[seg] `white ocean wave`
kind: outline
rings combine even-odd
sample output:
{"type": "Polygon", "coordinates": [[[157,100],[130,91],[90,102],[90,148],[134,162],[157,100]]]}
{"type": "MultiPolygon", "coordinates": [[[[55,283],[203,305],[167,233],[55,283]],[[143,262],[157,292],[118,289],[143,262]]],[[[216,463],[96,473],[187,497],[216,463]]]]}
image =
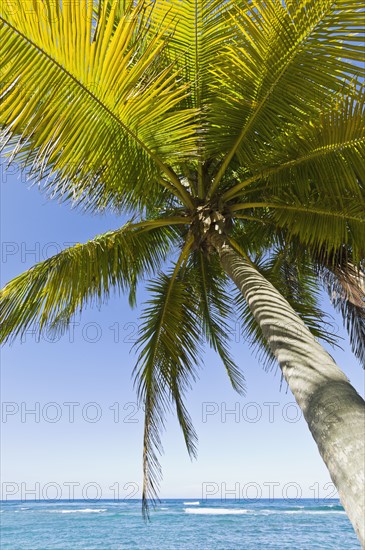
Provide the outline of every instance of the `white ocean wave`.
{"type": "Polygon", "coordinates": [[[200,501],[192,501],[190,502],[186,501],[188,502],[183,502],[184,505],[194,506],[192,505],[196,506],[200,505],[200,501]]]}
{"type": "Polygon", "coordinates": [[[106,509],[92,509],[86,508],[88,509],[84,509],[68,510],[70,509],[60,510],[57,512],[65,514],[76,513],[100,513],[105,512],[108,510],[106,509]]]}
{"type": "Polygon", "coordinates": [[[266,515],[271,514],[276,514],[303,515],[307,515],[330,514],[345,514],[345,512],[340,510],[303,510],[305,509],[297,510],[273,510],[263,509],[259,511],[256,512],[261,513],[262,513],[266,515]]]}
{"type": "Polygon", "coordinates": [[[185,513],[193,514],[206,515],[239,515],[243,514],[250,513],[250,511],[245,509],[238,509],[218,508],[184,508],[185,513]]]}
{"type": "Polygon", "coordinates": [[[303,509],[297,510],[272,510],[266,509],[258,510],[219,508],[184,508],[184,512],[189,514],[204,515],[239,515],[246,514],[261,515],[259,514],[266,515],[276,514],[278,515],[282,514],[295,515],[314,515],[337,514],[345,514],[345,511],[327,509],[329,510],[307,510],[303,509]]]}
{"type": "Polygon", "coordinates": [[[327,514],[345,514],[345,511],[337,510],[297,510],[293,511],[284,511],[281,513],[292,514],[306,514],[310,515],[327,514]]]}

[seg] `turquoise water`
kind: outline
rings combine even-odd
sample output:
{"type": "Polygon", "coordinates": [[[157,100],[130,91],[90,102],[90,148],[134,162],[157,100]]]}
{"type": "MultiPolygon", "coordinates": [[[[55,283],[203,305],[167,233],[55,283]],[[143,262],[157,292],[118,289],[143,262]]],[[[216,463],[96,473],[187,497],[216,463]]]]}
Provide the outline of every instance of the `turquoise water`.
{"type": "Polygon", "coordinates": [[[150,524],[145,525],[141,517],[140,502],[135,500],[119,501],[108,500],[92,501],[13,501],[1,502],[1,549],[23,550],[76,550],[80,549],[127,550],[135,549],[142,550],[218,550],[285,549],[306,550],[325,549],[348,550],[361,548],[349,521],[338,500],[297,500],[290,502],[283,500],[234,501],[185,499],[181,500],[162,500],[153,514],[150,524]]]}

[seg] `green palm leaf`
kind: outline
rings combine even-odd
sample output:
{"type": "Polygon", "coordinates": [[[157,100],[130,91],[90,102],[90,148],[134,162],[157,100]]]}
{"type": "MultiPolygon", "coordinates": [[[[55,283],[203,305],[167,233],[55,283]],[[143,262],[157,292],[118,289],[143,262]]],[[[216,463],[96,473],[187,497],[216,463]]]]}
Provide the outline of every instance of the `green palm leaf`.
{"type": "Polygon", "coordinates": [[[186,101],[187,107],[196,108],[199,112],[199,134],[196,140],[196,149],[199,157],[195,165],[197,172],[197,180],[193,186],[199,197],[203,198],[208,182],[203,173],[203,164],[206,159],[205,144],[209,130],[209,112],[214,110],[215,93],[211,93],[212,82],[216,80],[213,70],[216,58],[225,42],[233,35],[230,13],[235,9],[235,2],[231,0],[215,0],[207,2],[200,0],[186,0],[182,3],[171,0],[156,0],[152,13],[152,28],[160,28],[165,25],[167,29],[174,29],[168,41],[166,50],[168,58],[180,68],[183,81],[188,84],[191,92],[186,101]]]}
{"type": "Polygon", "coordinates": [[[12,155],[39,180],[46,177],[52,194],[97,209],[112,206],[118,208],[146,203],[146,185],[149,184],[149,199],[151,203],[161,184],[160,174],[186,198],[186,192],[169,165],[177,155],[179,159],[194,157],[194,126],[192,110],[176,109],[187,94],[186,86],[178,84],[178,72],[172,66],[160,67],[160,60],[164,50],[163,29],[151,36],[146,30],[149,26],[149,14],[143,1],[134,8],[131,3],[121,16],[117,2],[100,2],[97,18],[93,12],[94,2],[35,2],[32,10],[28,10],[24,2],[5,0],[1,3],[0,26],[2,84],[1,88],[2,108],[0,118],[5,144],[10,140],[12,155]]]}
{"type": "Polygon", "coordinates": [[[355,86],[343,97],[339,96],[333,100],[334,105],[330,109],[321,112],[307,123],[296,126],[271,141],[251,165],[247,177],[224,193],[223,198],[227,200],[244,195],[249,192],[251,201],[253,195],[280,194],[282,191],[308,189],[309,186],[318,193],[326,194],[327,200],[334,196],[338,202],[343,198],[352,197],[356,200],[365,201],[365,168],[363,160],[365,156],[365,129],[364,124],[365,102],[365,86],[355,86]]]}
{"type": "Polygon", "coordinates": [[[320,279],[323,283],[329,295],[331,302],[336,310],[340,312],[343,318],[343,323],[349,334],[351,347],[353,352],[365,369],[365,277],[364,266],[357,266],[353,264],[351,250],[347,248],[342,248],[330,257],[323,255],[314,254],[314,264],[320,279]]]}
{"type": "Polygon", "coordinates": [[[196,252],[192,260],[192,265],[195,271],[188,276],[194,280],[195,286],[199,301],[199,309],[203,324],[204,335],[210,345],[219,355],[224,365],[233,388],[239,393],[244,395],[246,387],[244,377],[238,366],[234,362],[231,357],[228,350],[230,339],[230,329],[228,323],[234,305],[232,299],[227,291],[227,281],[216,258],[207,259],[201,252],[196,252]]]}
{"type": "MultiPolygon", "coordinates": [[[[352,246],[355,261],[359,261],[365,254],[364,248],[365,222],[365,203],[348,200],[347,208],[343,207],[343,200],[338,201],[337,208],[334,209],[335,202],[334,197],[329,198],[311,193],[303,189],[299,195],[292,192],[282,193],[278,196],[272,197],[267,202],[245,203],[232,207],[233,211],[239,210],[262,209],[261,220],[264,224],[266,218],[269,224],[285,231],[289,238],[298,237],[301,243],[308,246],[312,249],[319,251],[326,247],[329,255],[343,244],[352,246]]],[[[238,212],[237,217],[241,217],[238,212]]]]}
{"type": "Polygon", "coordinates": [[[200,321],[197,303],[189,282],[184,279],[182,266],[186,261],[192,242],[188,240],[173,271],[167,275],[162,274],[147,286],[152,295],[142,315],[142,325],[136,347],[140,351],[134,372],[139,400],[144,403],[145,415],[143,462],[144,479],[142,496],[144,516],[148,517],[150,500],[154,505],[157,495],[161,473],[158,457],[162,452],[162,448],[160,432],[165,423],[166,414],[174,403],[189,454],[194,457],[196,453],[196,434],[183,401],[185,393],[196,376],[196,370],[200,355],[200,321]]]}
{"type": "Polygon", "coordinates": [[[151,228],[147,223],[145,227],[134,228],[129,223],[119,230],[104,234],[84,244],[78,244],[36,265],[7,284],[1,291],[1,341],[6,341],[24,333],[30,325],[34,324],[38,332],[51,329],[62,331],[66,328],[75,312],[84,308],[87,303],[100,303],[109,297],[112,291],[125,291],[137,281],[158,269],[166,258],[171,246],[178,237],[175,231],[168,226],[158,228],[158,222],[150,222],[151,228]]]}
{"type": "Polygon", "coordinates": [[[164,26],[174,30],[167,46],[167,51],[169,58],[180,66],[184,79],[191,87],[191,95],[188,100],[191,105],[200,109],[210,103],[209,88],[213,74],[214,60],[221,50],[222,44],[231,38],[234,32],[231,22],[230,14],[235,10],[235,1],[213,0],[208,2],[200,0],[187,0],[183,2],[176,2],[172,0],[156,0],[152,14],[152,25],[157,28],[164,26]]]}
{"type": "Polygon", "coordinates": [[[228,152],[215,178],[211,192],[215,190],[232,158],[236,154],[242,165],[250,164],[260,157],[264,147],[294,123],[298,126],[308,121],[326,106],[331,104],[334,93],[342,93],[346,79],[356,73],[364,75],[362,64],[363,13],[346,0],[312,0],[305,2],[299,0],[290,2],[256,0],[251,2],[238,3],[237,10],[234,20],[237,31],[234,42],[223,49],[224,62],[216,64],[219,84],[216,91],[221,99],[221,105],[215,112],[215,134],[210,143],[210,154],[228,152]],[[221,111],[225,113],[224,117],[220,116],[221,111]]]}

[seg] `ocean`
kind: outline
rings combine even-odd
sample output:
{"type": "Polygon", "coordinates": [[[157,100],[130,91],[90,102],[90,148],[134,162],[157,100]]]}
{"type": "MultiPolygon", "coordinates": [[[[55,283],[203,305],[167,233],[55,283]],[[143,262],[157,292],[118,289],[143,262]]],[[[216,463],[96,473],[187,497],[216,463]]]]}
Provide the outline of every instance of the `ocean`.
{"type": "Polygon", "coordinates": [[[1,550],[76,550],[80,549],[125,550],[229,550],[238,549],[247,550],[270,549],[313,550],[317,549],[356,550],[361,548],[350,523],[338,500],[268,500],[246,501],[224,500],[170,499],[161,501],[151,516],[151,523],[145,524],[141,516],[141,505],[139,500],[116,501],[112,500],[86,501],[6,501],[1,503],[1,550]]]}

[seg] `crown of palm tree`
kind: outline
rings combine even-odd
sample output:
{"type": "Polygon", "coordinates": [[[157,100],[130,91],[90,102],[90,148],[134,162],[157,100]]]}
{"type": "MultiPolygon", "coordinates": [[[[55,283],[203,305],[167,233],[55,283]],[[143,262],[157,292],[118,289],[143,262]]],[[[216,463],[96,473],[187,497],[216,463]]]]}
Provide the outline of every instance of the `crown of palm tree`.
{"type": "Polygon", "coordinates": [[[138,282],[148,279],[151,298],[144,310],[134,373],[139,397],[145,405],[143,510],[157,495],[160,476],[161,429],[171,405],[175,407],[190,455],[196,455],[196,435],[183,399],[194,378],[205,339],[218,352],[235,390],[244,392],[244,378],[229,354],[228,320],[235,307],[245,331],[265,353],[269,363],[274,358],[244,300],[234,293],[214,249],[215,239],[223,239],[240,255],[252,262],[289,302],[315,335],[334,344],[337,339],[327,331],[319,302],[320,284],[324,283],[335,307],[342,312],[355,354],[365,364],[364,258],[365,254],[365,153],[363,39],[363,11],[348,0],[215,0],[97,1],[2,0],[0,17],[1,65],[1,131],[3,151],[20,164],[48,195],[95,212],[107,210],[131,214],[131,221],[114,231],[68,249],[30,269],[4,286],[1,298],[2,341],[10,340],[36,322],[39,329],[65,330],[73,315],[88,302],[103,301],[115,290],[128,291],[133,305],[138,282]]]}

